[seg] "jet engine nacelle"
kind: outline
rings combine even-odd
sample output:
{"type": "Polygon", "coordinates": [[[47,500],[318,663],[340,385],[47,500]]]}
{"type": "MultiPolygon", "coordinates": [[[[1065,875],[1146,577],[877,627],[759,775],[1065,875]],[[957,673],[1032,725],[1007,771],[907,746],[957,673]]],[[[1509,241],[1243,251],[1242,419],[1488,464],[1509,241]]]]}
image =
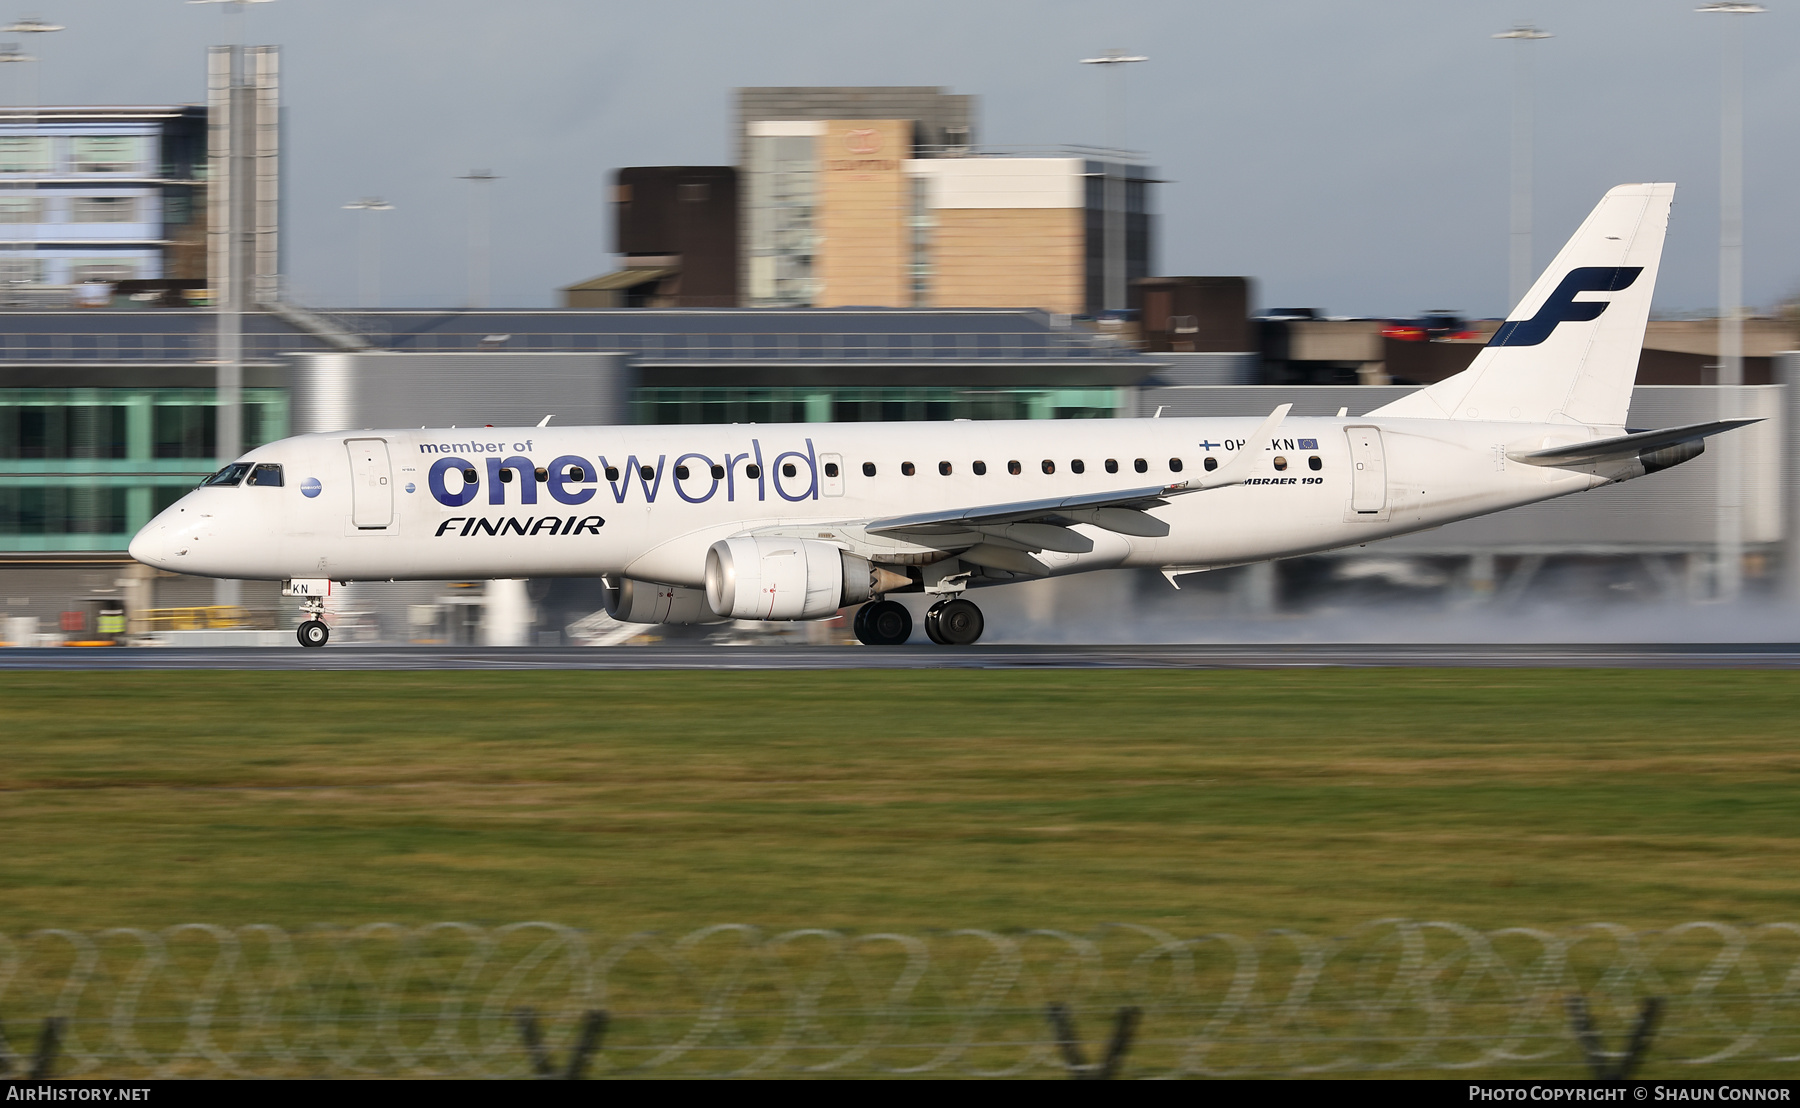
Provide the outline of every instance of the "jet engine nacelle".
{"type": "Polygon", "coordinates": [[[709,607],[703,590],[628,579],[610,579],[604,591],[605,610],[614,620],[630,623],[665,624],[705,624],[723,622],[709,607]]]}
{"type": "Polygon", "coordinates": [[[800,620],[829,617],[842,607],[869,599],[876,576],[894,576],[872,568],[868,561],[823,541],[783,538],[737,537],[716,542],[708,551],[705,575],[707,600],[713,612],[732,618],[762,620],[800,620]]]}

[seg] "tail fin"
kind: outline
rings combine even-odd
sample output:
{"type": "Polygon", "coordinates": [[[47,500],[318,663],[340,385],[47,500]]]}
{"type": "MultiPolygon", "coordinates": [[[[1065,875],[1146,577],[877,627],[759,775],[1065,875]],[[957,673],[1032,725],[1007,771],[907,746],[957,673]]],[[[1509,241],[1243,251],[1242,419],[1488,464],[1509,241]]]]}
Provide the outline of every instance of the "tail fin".
{"type": "Polygon", "coordinates": [[[1654,182],[1611,188],[1467,370],[1375,410],[1369,415],[1564,423],[1623,426],[1631,398],[1675,185],[1654,182]]]}

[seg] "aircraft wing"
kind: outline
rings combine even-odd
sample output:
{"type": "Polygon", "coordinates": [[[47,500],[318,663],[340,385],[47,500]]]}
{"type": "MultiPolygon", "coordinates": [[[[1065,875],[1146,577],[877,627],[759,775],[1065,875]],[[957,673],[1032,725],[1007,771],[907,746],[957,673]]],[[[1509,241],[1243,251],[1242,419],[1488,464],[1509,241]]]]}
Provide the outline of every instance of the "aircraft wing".
{"type": "Polygon", "coordinates": [[[1708,437],[1761,421],[1757,418],[1738,418],[1634,433],[1565,446],[1534,451],[1508,452],[1508,459],[1528,464],[1553,467],[1581,466],[1607,461],[1628,461],[1645,453],[1702,440],[1708,437]]]}

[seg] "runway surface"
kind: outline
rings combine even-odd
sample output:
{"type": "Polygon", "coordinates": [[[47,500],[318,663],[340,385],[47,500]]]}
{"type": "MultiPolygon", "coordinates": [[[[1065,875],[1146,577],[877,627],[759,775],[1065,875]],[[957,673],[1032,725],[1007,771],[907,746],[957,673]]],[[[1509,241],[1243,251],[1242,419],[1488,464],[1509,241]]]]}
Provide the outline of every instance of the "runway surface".
{"type": "Polygon", "coordinates": [[[1328,667],[1494,667],[1719,669],[1723,668],[1800,669],[1800,644],[1731,644],[1442,645],[1432,644],[1211,645],[899,647],[814,646],[736,647],[692,645],[598,648],[474,648],[335,645],[319,650],[284,648],[69,648],[0,650],[0,670],[149,670],[194,669],[324,671],[377,670],[629,670],[1052,669],[1147,668],[1200,669],[1328,667]]]}

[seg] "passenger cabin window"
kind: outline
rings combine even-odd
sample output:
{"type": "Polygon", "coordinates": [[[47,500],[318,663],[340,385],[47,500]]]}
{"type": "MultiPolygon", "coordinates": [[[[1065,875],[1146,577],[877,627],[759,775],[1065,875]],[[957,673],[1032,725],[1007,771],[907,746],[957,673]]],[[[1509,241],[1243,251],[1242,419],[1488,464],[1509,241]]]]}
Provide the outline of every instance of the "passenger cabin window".
{"type": "Polygon", "coordinates": [[[1281,472],[1287,470],[1288,462],[1285,456],[1278,456],[1273,459],[1273,465],[1276,471],[1281,472]]]}
{"type": "Polygon", "coordinates": [[[577,482],[582,482],[586,481],[586,474],[584,468],[580,466],[571,466],[568,471],[566,479],[577,482]]]}
{"type": "Polygon", "coordinates": [[[499,472],[499,478],[502,483],[511,483],[514,478],[512,467],[502,467],[499,472]]]}
{"type": "Polygon", "coordinates": [[[1169,461],[1169,467],[1171,472],[1180,473],[1183,468],[1183,461],[1179,458],[1171,458],[1169,461]]]}
{"type": "Polygon", "coordinates": [[[916,471],[913,463],[909,461],[901,463],[901,470],[902,474],[909,477],[914,475],[916,471]]]}
{"type": "Polygon", "coordinates": [[[987,469],[985,461],[977,460],[972,463],[972,469],[975,475],[985,475],[987,469]]]}
{"type": "Polygon", "coordinates": [[[1110,474],[1118,473],[1119,465],[1116,459],[1109,459],[1105,460],[1105,471],[1110,474]]]}
{"type": "Polygon", "coordinates": [[[755,464],[748,464],[745,469],[746,476],[750,479],[759,479],[761,476],[761,467],[755,464]]]}
{"type": "Polygon", "coordinates": [[[941,461],[938,465],[938,470],[940,475],[947,476],[951,475],[953,471],[952,464],[947,461],[941,461]]]}
{"type": "Polygon", "coordinates": [[[710,468],[710,476],[715,481],[724,479],[725,475],[725,470],[723,466],[715,464],[710,468]]]}
{"type": "Polygon", "coordinates": [[[1322,459],[1318,456],[1310,456],[1308,460],[1308,466],[1310,470],[1317,471],[1322,470],[1322,459]]]}
{"type": "Polygon", "coordinates": [[[1055,464],[1052,460],[1046,459],[1041,462],[1042,472],[1047,475],[1055,473],[1055,464]]]}
{"type": "Polygon", "coordinates": [[[1138,473],[1143,473],[1147,472],[1147,461],[1142,458],[1138,458],[1133,462],[1134,470],[1138,473]]]}
{"type": "Polygon", "coordinates": [[[1203,462],[1203,468],[1209,472],[1216,470],[1219,464],[1215,457],[1207,456],[1203,462]]]}
{"type": "Polygon", "coordinates": [[[654,468],[648,465],[640,466],[640,477],[642,481],[649,482],[655,477],[655,472],[654,468]]]}
{"type": "Polygon", "coordinates": [[[797,467],[792,463],[784,463],[781,468],[782,476],[792,478],[797,476],[797,467]]]}
{"type": "Polygon", "coordinates": [[[877,474],[877,468],[874,463],[866,462],[862,466],[862,472],[865,477],[875,477],[877,474]]]}
{"type": "Polygon", "coordinates": [[[620,473],[618,467],[612,466],[607,466],[604,472],[605,478],[610,482],[615,482],[619,479],[620,473]]]}
{"type": "MultiPolygon", "coordinates": [[[[473,468],[465,468],[462,472],[463,479],[467,483],[473,483],[477,481],[477,471],[473,468]]],[[[616,470],[612,470],[611,473],[616,477],[616,470]]]]}
{"type": "Polygon", "coordinates": [[[237,487],[252,469],[251,463],[232,463],[213,474],[201,482],[201,487],[237,487]]]}
{"type": "Polygon", "coordinates": [[[548,473],[546,467],[536,467],[533,472],[534,479],[540,483],[548,481],[548,473]]]}
{"type": "Polygon", "coordinates": [[[1016,460],[1008,461],[1007,468],[1010,475],[1020,475],[1022,472],[1022,467],[1020,462],[1016,460]]]}
{"type": "Polygon", "coordinates": [[[1085,464],[1083,460],[1079,459],[1075,459],[1070,462],[1070,468],[1073,473],[1077,474],[1081,474],[1085,472],[1085,464]]]}
{"type": "Polygon", "coordinates": [[[283,470],[281,465],[264,463],[256,465],[250,476],[248,483],[253,486],[272,487],[283,487],[283,470]]]}
{"type": "Polygon", "coordinates": [[[690,476],[690,468],[684,465],[675,467],[674,473],[677,480],[687,480],[690,476]]]}
{"type": "Polygon", "coordinates": [[[825,476],[829,478],[835,478],[839,476],[839,467],[837,463],[833,462],[827,462],[824,466],[825,476]]]}

